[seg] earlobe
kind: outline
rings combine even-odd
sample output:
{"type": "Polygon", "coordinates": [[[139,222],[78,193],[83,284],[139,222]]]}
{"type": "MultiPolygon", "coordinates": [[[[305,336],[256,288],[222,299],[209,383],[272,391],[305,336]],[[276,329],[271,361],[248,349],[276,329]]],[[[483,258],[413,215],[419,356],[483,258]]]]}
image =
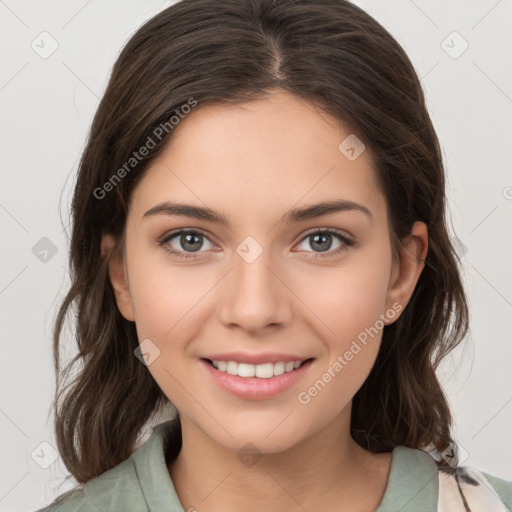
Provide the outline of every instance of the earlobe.
{"type": "Polygon", "coordinates": [[[117,250],[115,237],[108,233],[102,234],[101,249],[102,257],[108,258],[108,269],[110,281],[112,285],[116,299],[117,304],[120,312],[124,318],[130,321],[135,321],[134,309],[131,298],[125,265],[120,251],[117,250]]]}
{"type": "MultiPolygon", "coordinates": [[[[410,234],[403,241],[403,247],[399,252],[399,259],[393,263],[393,270],[388,291],[387,308],[392,308],[396,309],[396,304],[400,305],[400,311],[404,310],[412,295],[425,264],[425,260],[428,250],[428,230],[425,223],[418,221],[413,224],[410,234]]],[[[396,321],[399,315],[392,320],[396,321]]]]}

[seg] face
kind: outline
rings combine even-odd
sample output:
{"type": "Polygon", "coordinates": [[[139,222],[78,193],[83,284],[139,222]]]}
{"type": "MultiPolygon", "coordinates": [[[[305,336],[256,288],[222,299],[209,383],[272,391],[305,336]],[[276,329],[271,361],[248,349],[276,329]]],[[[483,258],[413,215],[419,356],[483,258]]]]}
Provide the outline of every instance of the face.
{"type": "MultiPolygon", "coordinates": [[[[167,149],[152,163],[130,199],[123,259],[111,261],[110,274],[120,311],[128,320],[135,321],[142,352],[148,353],[148,370],[185,420],[220,446],[236,451],[250,441],[263,453],[279,452],[296,445],[350,414],[351,400],[366,379],[376,359],[384,325],[395,322],[410,297],[423,266],[412,255],[424,259],[427,248],[426,226],[416,223],[407,246],[409,253],[396,260],[392,256],[385,198],[377,183],[368,150],[356,157],[338,148],[351,131],[306,101],[284,92],[275,92],[267,98],[235,107],[220,106],[198,107],[179,124],[167,149]],[[340,207],[326,211],[310,209],[315,204],[337,202],[340,207]],[[177,203],[197,208],[179,212],[169,206],[177,203]],[[234,373],[257,372],[253,378],[230,374],[222,370],[234,373]],[[291,361],[306,361],[298,368],[290,371],[291,361]],[[224,361],[214,368],[206,359],[224,361]],[[199,209],[206,209],[214,215],[198,215],[199,209]]],[[[107,250],[113,239],[105,235],[102,246],[107,250]]]]}

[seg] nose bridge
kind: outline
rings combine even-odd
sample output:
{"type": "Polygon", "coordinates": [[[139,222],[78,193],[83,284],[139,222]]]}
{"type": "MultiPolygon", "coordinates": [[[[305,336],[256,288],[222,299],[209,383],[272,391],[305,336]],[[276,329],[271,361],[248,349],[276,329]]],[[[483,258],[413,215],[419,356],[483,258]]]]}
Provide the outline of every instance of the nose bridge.
{"type": "Polygon", "coordinates": [[[248,298],[258,300],[259,295],[268,295],[270,297],[264,297],[268,303],[271,296],[275,298],[277,293],[274,273],[269,269],[276,265],[273,264],[272,250],[266,242],[261,243],[251,236],[247,236],[236,248],[236,256],[234,259],[234,280],[237,293],[248,298]]]}
{"type": "Polygon", "coordinates": [[[254,237],[248,236],[236,247],[236,252],[233,256],[233,269],[227,282],[228,289],[222,300],[222,317],[224,322],[238,324],[248,328],[259,328],[271,323],[280,323],[284,321],[283,313],[288,309],[285,304],[286,298],[285,287],[278,277],[272,250],[257,241],[254,237]]]}
{"type": "Polygon", "coordinates": [[[271,292],[273,287],[271,276],[275,275],[270,270],[273,258],[270,249],[266,248],[259,249],[249,243],[242,243],[237,249],[237,256],[234,263],[235,278],[238,285],[239,291],[264,291],[271,292]]]}

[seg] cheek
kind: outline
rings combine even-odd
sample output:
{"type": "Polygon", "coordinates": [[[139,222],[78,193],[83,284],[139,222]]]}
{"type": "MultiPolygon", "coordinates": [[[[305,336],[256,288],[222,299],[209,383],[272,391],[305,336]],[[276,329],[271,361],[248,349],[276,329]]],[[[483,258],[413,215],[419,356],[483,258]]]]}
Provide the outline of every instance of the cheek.
{"type": "Polygon", "coordinates": [[[308,411],[319,420],[327,422],[349,402],[361,387],[368,376],[378,355],[384,325],[381,315],[385,312],[390,260],[383,258],[377,263],[374,258],[362,258],[355,264],[341,266],[335,271],[331,270],[318,280],[313,288],[310,282],[304,287],[311,291],[308,295],[315,315],[311,316],[311,322],[315,322],[317,334],[321,332],[326,356],[319,361],[317,368],[310,381],[304,383],[298,403],[305,405],[308,411]]]}
{"type": "Polygon", "coordinates": [[[187,397],[179,383],[188,381],[194,368],[193,355],[190,351],[190,341],[199,337],[204,321],[205,310],[211,312],[211,291],[218,279],[215,275],[208,278],[200,266],[179,268],[168,263],[164,255],[134,250],[130,255],[130,288],[135,314],[135,320],[138,337],[141,343],[149,339],[149,346],[158,356],[148,365],[148,369],[160,387],[177,407],[187,402],[187,397]]]}
{"type": "Polygon", "coordinates": [[[190,380],[190,368],[185,366],[188,345],[186,341],[197,337],[198,326],[202,325],[196,317],[197,304],[206,290],[198,289],[195,285],[205,286],[198,280],[188,281],[183,277],[184,273],[179,271],[171,272],[169,268],[158,264],[137,266],[134,260],[132,268],[141,268],[141,272],[134,271],[130,278],[130,284],[135,310],[135,320],[138,337],[143,351],[143,344],[150,340],[148,345],[157,355],[148,366],[148,370],[160,388],[176,407],[181,411],[190,401],[190,397],[184,390],[183,385],[190,380]]]}
{"type": "Polygon", "coordinates": [[[307,297],[307,303],[318,318],[316,322],[322,322],[327,328],[328,336],[332,343],[340,345],[340,349],[349,341],[367,328],[372,327],[379,319],[379,315],[385,312],[391,261],[391,255],[382,250],[380,257],[378,251],[369,251],[361,251],[337,266],[322,269],[322,272],[315,272],[314,279],[306,276],[301,276],[299,296],[307,297]]]}
{"type": "Polygon", "coordinates": [[[135,314],[135,319],[139,333],[143,337],[154,337],[164,343],[168,339],[172,339],[175,332],[182,332],[186,325],[193,325],[205,297],[214,285],[214,278],[208,279],[201,267],[184,266],[174,265],[166,260],[165,250],[159,248],[151,251],[141,251],[132,253],[130,261],[130,287],[135,314]]]}

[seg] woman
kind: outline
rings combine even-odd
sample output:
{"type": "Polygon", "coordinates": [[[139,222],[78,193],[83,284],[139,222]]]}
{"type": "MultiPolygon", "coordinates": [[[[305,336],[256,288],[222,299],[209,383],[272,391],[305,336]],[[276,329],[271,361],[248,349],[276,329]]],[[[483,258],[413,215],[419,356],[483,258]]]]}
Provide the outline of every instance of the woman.
{"type": "Polygon", "coordinates": [[[362,10],[343,0],[254,0],[242,1],[182,0],[143,24],[121,52],[94,120],[80,166],[73,202],[73,227],[70,254],[72,286],[61,307],[55,329],[55,364],[62,377],[55,402],[57,442],[63,461],[79,485],[43,510],[310,510],[363,511],[506,510],[512,500],[512,483],[459,464],[458,449],[451,432],[451,412],[435,371],[441,360],[460,343],[468,327],[467,303],[445,221],[445,178],[439,143],[428,114],[419,80],[406,54],[386,30],[362,10]],[[59,345],[63,322],[74,304],[79,355],[66,369],[59,368],[59,345]],[[176,418],[158,425],[146,442],[139,446],[144,430],[169,403],[177,409],[176,418]],[[64,381],[76,361],[82,366],[68,387],[64,381]]]}

